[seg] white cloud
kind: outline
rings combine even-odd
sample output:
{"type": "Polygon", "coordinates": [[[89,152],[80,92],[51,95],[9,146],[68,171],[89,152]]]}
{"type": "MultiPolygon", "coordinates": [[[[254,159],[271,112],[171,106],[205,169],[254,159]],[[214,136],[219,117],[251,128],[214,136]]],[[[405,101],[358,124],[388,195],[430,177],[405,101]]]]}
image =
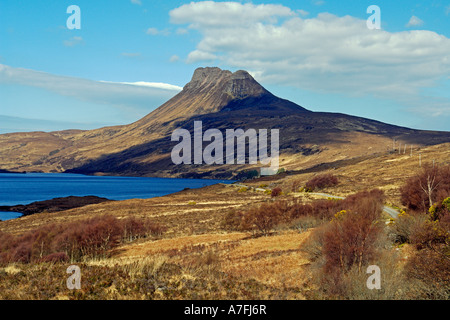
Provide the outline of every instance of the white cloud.
{"type": "Polygon", "coordinates": [[[41,119],[28,118],[11,116],[0,115],[0,134],[15,132],[43,131],[54,131],[70,129],[74,128],[79,129],[85,130],[94,129],[111,125],[111,123],[105,122],[65,121],[60,121],[41,119]]]}
{"type": "Polygon", "coordinates": [[[82,37],[80,36],[75,36],[71,38],[71,39],[63,41],[63,44],[68,47],[71,47],[84,43],[84,41],[82,37]]]}
{"type": "Polygon", "coordinates": [[[211,62],[213,62],[220,57],[212,53],[200,50],[196,50],[191,52],[190,52],[187,59],[187,63],[206,62],[206,63],[211,62]]]}
{"type": "Polygon", "coordinates": [[[146,32],[149,35],[161,35],[166,36],[170,34],[170,31],[166,29],[160,30],[156,28],[150,27],[152,28],[148,28],[146,32]]]}
{"type": "Polygon", "coordinates": [[[134,52],[125,52],[121,53],[122,56],[130,58],[137,58],[141,57],[141,53],[137,52],[133,53],[134,52]]]}
{"type": "Polygon", "coordinates": [[[305,17],[309,15],[309,12],[301,9],[297,10],[297,11],[301,16],[305,17]]]}
{"type": "Polygon", "coordinates": [[[146,32],[147,34],[152,35],[157,35],[159,31],[157,28],[148,28],[146,32]]]}
{"type": "Polygon", "coordinates": [[[132,5],[133,4],[142,5],[142,4],[141,0],[131,0],[132,5]]]}
{"type": "Polygon", "coordinates": [[[176,62],[180,60],[180,57],[177,55],[172,55],[169,60],[171,62],[176,62]]]}
{"type": "Polygon", "coordinates": [[[143,81],[133,82],[117,82],[103,81],[99,81],[103,83],[118,84],[125,84],[129,85],[140,86],[158,89],[167,90],[177,91],[181,91],[183,88],[179,86],[169,84],[157,82],[147,82],[143,81]]]}
{"type": "Polygon", "coordinates": [[[419,18],[413,15],[410,19],[408,23],[407,22],[406,27],[411,27],[420,26],[424,24],[423,20],[422,20],[419,18]]]}
{"type": "Polygon", "coordinates": [[[243,4],[235,2],[221,2],[217,3],[213,1],[196,2],[192,2],[175,9],[170,12],[171,22],[178,24],[190,23],[192,28],[200,28],[210,26],[214,28],[223,27],[229,27],[235,24],[244,25],[250,25],[256,22],[277,22],[276,17],[283,17],[294,16],[295,14],[292,10],[284,6],[280,5],[267,4],[255,5],[251,3],[247,3],[243,4]]]}
{"type": "Polygon", "coordinates": [[[187,4],[170,11],[171,21],[178,24],[187,24],[189,28],[199,31],[202,36],[195,50],[188,54],[187,63],[194,63],[214,61],[231,68],[245,69],[258,76],[257,80],[266,83],[289,85],[317,92],[338,93],[355,96],[372,95],[383,98],[393,98],[401,102],[409,103],[418,95],[421,89],[435,86],[450,73],[450,39],[431,31],[417,30],[398,32],[388,32],[384,30],[368,30],[365,20],[349,16],[340,17],[327,13],[322,13],[317,16],[306,20],[285,6],[258,5],[235,3],[200,2],[187,4]]]}
{"type": "Polygon", "coordinates": [[[321,0],[313,0],[312,3],[317,6],[321,6],[325,4],[325,1],[321,0]]]}
{"type": "Polygon", "coordinates": [[[449,5],[444,9],[446,9],[445,13],[446,15],[450,15],[450,5],[449,5]]]}
{"type": "Polygon", "coordinates": [[[82,101],[104,104],[113,106],[128,107],[146,110],[157,107],[178,93],[182,88],[174,85],[156,82],[115,82],[97,81],[79,78],[55,75],[43,72],[19,68],[15,68],[0,64],[0,84],[16,84],[25,86],[41,88],[58,94],[63,96],[72,97],[82,101]]]}
{"type": "Polygon", "coordinates": [[[187,34],[188,32],[188,30],[184,28],[179,28],[176,30],[176,34],[181,35],[187,34]]]}

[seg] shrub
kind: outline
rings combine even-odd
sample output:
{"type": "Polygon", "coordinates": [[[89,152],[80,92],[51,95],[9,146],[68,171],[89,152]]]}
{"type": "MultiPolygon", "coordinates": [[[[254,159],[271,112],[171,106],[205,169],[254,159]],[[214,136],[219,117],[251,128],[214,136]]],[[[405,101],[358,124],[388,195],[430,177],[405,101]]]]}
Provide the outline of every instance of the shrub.
{"type": "Polygon", "coordinates": [[[340,272],[347,272],[354,264],[361,272],[361,267],[369,261],[374,258],[376,253],[374,244],[381,230],[380,224],[374,218],[381,213],[373,212],[371,207],[367,207],[364,211],[354,212],[345,212],[339,215],[331,222],[328,230],[324,235],[324,240],[323,253],[326,260],[325,269],[326,273],[332,273],[337,267],[340,272]]]}
{"type": "Polygon", "coordinates": [[[411,257],[407,262],[405,266],[406,274],[410,281],[414,281],[414,289],[415,299],[450,300],[450,260],[444,256],[434,251],[428,250],[423,250],[411,257]]]}
{"type": "Polygon", "coordinates": [[[247,172],[246,175],[247,179],[253,179],[259,177],[260,174],[259,174],[258,170],[251,170],[247,172]]]}
{"type": "Polygon", "coordinates": [[[241,225],[243,229],[250,230],[255,230],[259,231],[262,235],[268,235],[276,225],[283,221],[283,213],[288,212],[281,202],[277,202],[272,204],[263,203],[261,206],[252,208],[247,212],[243,215],[241,225]]]}
{"type": "Polygon", "coordinates": [[[133,218],[128,218],[120,220],[112,216],[105,215],[87,219],[68,223],[54,224],[43,226],[19,236],[13,236],[0,232],[0,262],[4,263],[15,262],[19,262],[28,263],[34,261],[66,261],[68,256],[73,261],[88,257],[93,258],[106,256],[110,250],[123,241],[132,241],[141,237],[161,235],[165,230],[161,225],[144,220],[133,218]]]}
{"type": "Polygon", "coordinates": [[[133,241],[140,238],[144,238],[150,236],[159,236],[163,234],[166,228],[160,225],[149,220],[138,219],[133,217],[129,217],[120,221],[119,226],[122,231],[122,240],[129,241],[133,241]]]}
{"type": "Polygon", "coordinates": [[[291,225],[301,233],[306,231],[312,228],[314,228],[320,224],[319,220],[316,217],[303,215],[293,221],[289,224],[291,225]]]}
{"type": "Polygon", "coordinates": [[[291,185],[291,191],[294,192],[299,192],[299,191],[301,187],[301,181],[299,180],[294,180],[291,185]]]}
{"type": "Polygon", "coordinates": [[[427,220],[420,225],[412,232],[411,237],[411,243],[416,246],[417,250],[425,249],[429,249],[437,251],[437,247],[439,247],[442,245],[448,245],[450,242],[450,235],[449,231],[444,228],[438,221],[433,221],[427,220]]]}
{"type": "Polygon", "coordinates": [[[278,187],[274,188],[271,192],[271,197],[276,197],[282,194],[282,189],[278,187]]]}
{"type": "Polygon", "coordinates": [[[325,234],[327,225],[322,225],[315,229],[312,233],[303,244],[300,249],[302,252],[306,253],[308,260],[314,262],[319,260],[323,255],[324,236],[325,234]]]}
{"type": "Polygon", "coordinates": [[[8,261],[20,262],[24,263],[28,263],[31,261],[32,255],[32,243],[31,243],[27,241],[22,241],[24,242],[19,242],[10,252],[9,256],[8,257],[8,261]]]}
{"type": "Polygon", "coordinates": [[[302,246],[302,251],[306,252],[309,259],[313,262],[317,275],[315,280],[322,290],[327,290],[327,295],[340,296],[347,291],[349,272],[353,272],[359,274],[363,271],[362,267],[377,258],[380,252],[379,247],[379,241],[383,225],[380,221],[384,196],[382,191],[376,190],[360,192],[340,201],[322,201],[311,204],[311,215],[320,216],[326,219],[332,219],[329,223],[321,225],[313,231],[310,237],[302,246]]]}
{"type": "Polygon", "coordinates": [[[433,166],[426,164],[420,173],[410,178],[406,181],[405,185],[400,188],[401,198],[402,204],[415,211],[419,211],[424,213],[437,202],[441,202],[450,195],[450,165],[442,166],[435,165],[433,166]]]}
{"type": "Polygon", "coordinates": [[[445,217],[450,215],[450,197],[448,197],[441,202],[436,203],[432,206],[431,206],[429,210],[430,216],[431,219],[435,221],[436,220],[441,220],[445,219],[445,217]]]}
{"type": "Polygon", "coordinates": [[[65,231],[55,239],[56,245],[56,249],[59,251],[66,252],[70,256],[71,260],[78,260],[84,257],[89,257],[93,258],[98,257],[102,257],[106,255],[107,251],[118,245],[122,232],[119,224],[117,218],[105,215],[100,217],[95,217],[87,220],[70,223],[65,231]]]}
{"type": "Polygon", "coordinates": [[[331,174],[323,174],[314,177],[307,182],[305,186],[308,191],[313,191],[317,189],[321,189],[334,186],[338,184],[338,180],[337,177],[331,174]]]}
{"type": "MultiPolygon", "coordinates": [[[[317,200],[309,204],[304,204],[297,199],[290,201],[276,201],[272,203],[265,203],[258,207],[254,207],[246,211],[231,211],[226,214],[221,223],[222,228],[229,230],[253,231],[256,230],[264,234],[268,234],[274,228],[278,225],[282,224],[288,227],[295,227],[300,218],[307,217],[311,217],[310,221],[314,221],[315,226],[321,223],[320,221],[330,220],[334,217],[336,213],[344,209],[348,209],[357,213],[362,211],[365,214],[373,213],[375,218],[378,217],[375,213],[381,210],[384,199],[384,195],[382,191],[376,189],[371,191],[364,191],[348,197],[343,200],[317,200]]],[[[307,219],[302,220],[307,222],[307,219]]]]}
{"type": "Polygon", "coordinates": [[[243,215],[244,214],[240,211],[236,211],[232,210],[227,213],[222,221],[221,226],[224,230],[238,231],[242,230],[242,225],[241,227],[243,215]]]}
{"type": "Polygon", "coordinates": [[[68,255],[64,252],[56,252],[58,253],[53,253],[48,255],[44,257],[39,260],[41,262],[68,262],[69,260],[69,259],[68,255]]]}
{"type": "Polygon", "coordinates": [[[410,243],[411,237],[414,231],[426,218],[425,216],[415,215],[405,213],[401,213],[396,220],[393,220],[389,227],[391,239],[394,242],[400,244],[406,243],[410,243]]]}

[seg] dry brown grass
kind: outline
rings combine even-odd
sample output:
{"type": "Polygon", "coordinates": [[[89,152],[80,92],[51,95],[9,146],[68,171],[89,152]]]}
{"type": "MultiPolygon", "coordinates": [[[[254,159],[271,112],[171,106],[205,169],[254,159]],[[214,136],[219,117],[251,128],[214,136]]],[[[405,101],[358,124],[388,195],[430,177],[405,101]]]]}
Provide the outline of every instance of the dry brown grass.
{"type": "Polygon", "coordinates": [[[232,274],[255,279],[264,283],[280,287],[287,287],[300,288],[305,281],[304,266],[309,263],[304,254],[298,251],[302,244],[309,235],[310,232],[300,233],[289,231],[281,234],[267,237],[262,237],[241,241],[238,245],[223,253],[224,259],[221,269],[232,274]]]}
{"type": "MultiPolygon", "coordinates": [[[[389,154],[385,152],[377,156],[352,164],[348,164],[342,167],[337,166],[334,168],[310,173],[287,175],[283,178],[267,182],[262,181],[248,182],[249,185],[256,187],[262,183],[268,184],[269,188],[280,187],[284,190],[291,191],[294,182],[299,182],[299,186],[304,186],[308,180],[317,175],[328,173],[335,175],[339,179],[339,184],[334,187],[326,188],[320,192],[328,193],[339,196],[344,196],[368,189],[374,188],[378,188],[384,191],[387,197],[387,202],[400,207],[401,205],[399,187],[405,183],[408,178],[415,175],[420,171],[419,162],[419,153],[420,155],[422,164],[435,162],[441,164],[450,164],[450,143],[443,144],[421,148],[417,147],[413,148],[413,155],[410,157],[410,149],[406,149],[406,154],[402,154],[395,153],[389,154]]],[[[315,197],[304,192],[297,195],[304,197],[308,200],[315,197]]],[[[299,165],[293,166],[289,168],[292,170],[301,170],[306,168],[299,165]]],[[[331,161],[335,158],[330,157],[331,161]]]]}
{"type": "Polygon", "coordinates": [[[0,230],[13,234],[20,234],[43,225],[53,223],[73,221],[96,215],[109,214],[121,219],[132,216],[138,218],[150,218],[154,221],[170,227],[166,233],[168,237],[189,234],[198,234],[219,231],[221,218],[227,211],[233,208],[245,207],[252,203],[263,201],[271,197],[258,192],[245,192],[239,193],[234,186],[224,185],[215,185],[204,188],[189,190],[166,196],[148,199],[137,199],[109,202],[72,209],[63,212],[45,213],[36,214],[0,223],[0,230]]]}
{"type": "MultiPolygon", "coordinates": [[[[101,277],[113,278],[120,275],[113,288],[113,282],[104,283],[99,279],[86,285],[97,295],[91,295],[86,291],[76,295],[63,291],[53,292],[50,279],[44,291],[26,285],[27,281],[35,281],[33,272],[50,277],[57,282],[54,275],[50,276],[44,265],[12,265],[0,270],[0,275],[4,280],[5,297],[19,296],[23,298],[87,298],[124,298],[179,299],[184,298],[263,299],[267,298],[304,299],[310,275],[308,255],[300,248],[314,231],[314,228],[302,233],[281,228],[271,236],[254,237],[249,233],[223,231],[221,224],[226,213],[233,209],[245,210],[251,206],[272,200],[269,194],[250,190],[239,193],[240,186],[216,185],[196,190],[189,190],[163,197],[142,200],[138,199],[97,204],[56,213],[43,213],[0,223],[0,230],[14,234],[20,234],[43,225],[58,222],[69,222],[107,213],[121,219],[127,217],[148,218],[169,228],[162,238],[155,240],[142,239],[116,248],[109,259],[91,260],[84,264],[91,269],[86,272],[94,278],[101,277]],[[136,291],[129,293],[130,282],[136,291]],[[140,282],[143,276],[151,284],[140,282]],[[16,287],[9,288],[11,283],[17,283],[16,287]],[[171,292],[163,288],[175,288],[171,292]],[[149,289],[152,293],[147,295],[149,289]]],[[[325,193],[346,196],[366,189],[379,188],[385,191],[389,203],[399,205],[398,187],[418,170],[417,149],[412,158],[408,155],[388,154],[320,173],[332,173],[339,178],[338,186],[324,189],[325,193]]],[[[276,200],[302,197],[305,203],[319,197],[306,193],[286,194],[295,180],[307,181],[317,173],[278,176],[269,182],[247,181],[247,185],[255,187],[267,182],[269,188],[281,187],[286,193],[276,200]]],[[[450,163],[450,143],[421,149],[422,163],[429,162],[450,163]]],[[[411,255],[405,251],[405,259],[411,255]]],[[[66,275],[61,268],[63,280],[66,275]]],[[[53,272],[57,265],[52,265],[53,272]]]]}
{"type": "Polygon", "coordinates": [[[172,253],[172,255],[178,252],[186,252],[194,247],[209,246],[216,244],[242,240],[248,236],[246,233],[231,233],[225,234],[210,234],[196,235],[177,237],[146,242],[127,245],[118,248],[118,257],[135,257],[151,255],[166,254],[172,253]]]}
{"type": "Polygon", "coordinates": [[[244,233],[194,235],[127,245],[121,247],[118,251],[118,259],[143,259],[149,256],[166,256],[169,262],[179,264],[187,268],[193,268],[207,265],[213,269],[239,278],[250,279],[278,288],[300,289],[305,281],[304,268],[309,262],[299,250],[304,240],[309,236],[309,232],[302,233],[287,231],[272,236],[253,238],[244,233]]]}

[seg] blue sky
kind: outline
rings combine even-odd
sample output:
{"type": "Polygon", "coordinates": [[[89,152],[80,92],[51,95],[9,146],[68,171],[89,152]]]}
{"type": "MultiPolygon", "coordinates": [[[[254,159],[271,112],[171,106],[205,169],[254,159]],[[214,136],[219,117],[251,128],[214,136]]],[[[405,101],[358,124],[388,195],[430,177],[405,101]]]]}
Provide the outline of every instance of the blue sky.
{"type": "Polygon", "coordinates": [[[327,0],[207,2],[131,0],[73,0],[67,1],[1,0],[0,5],[0,133],[37,130],[46,131],[76,128],[87,129],[133,122],[150,112],[174,95],[189,81],[195,68],[202,66],[215,66],[234,71],[240,69],[247,70],[272,93],[295,102],[313,111],[339,112],[366,117],[393,124],[422,129],[450,131],[450,1],[369,1],[361,0],[331,1],[327,0]],[[69,30],[65,24],[70,15],[66,11],[71,4],[81,8],[81,30],[69,30]],[[371,14],[366,12],[369,5],[377,5],[381,11],[381,30],[369,30],[365,22],[371,14]]]}

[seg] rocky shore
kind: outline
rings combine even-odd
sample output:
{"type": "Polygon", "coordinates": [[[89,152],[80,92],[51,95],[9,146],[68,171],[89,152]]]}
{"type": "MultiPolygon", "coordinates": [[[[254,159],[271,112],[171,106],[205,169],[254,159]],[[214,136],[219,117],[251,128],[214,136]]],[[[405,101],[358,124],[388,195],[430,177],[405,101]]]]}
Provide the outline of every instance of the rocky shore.
{"type": "Polygon", "coordinates": [[[44,212],[55,212],[62,211],[79,207],[82,207],[87,205],[100,203],[110,201],[114,201],[109,199],[95,196],[68,196],[70,197],[53,198],[55,199],[34,202],[26,205],[21,204],[12,206],[0,206],[0,211],[9,212],[18,212],[23,214],[23,216],[31,215],[37,213],[44,212]]]}

